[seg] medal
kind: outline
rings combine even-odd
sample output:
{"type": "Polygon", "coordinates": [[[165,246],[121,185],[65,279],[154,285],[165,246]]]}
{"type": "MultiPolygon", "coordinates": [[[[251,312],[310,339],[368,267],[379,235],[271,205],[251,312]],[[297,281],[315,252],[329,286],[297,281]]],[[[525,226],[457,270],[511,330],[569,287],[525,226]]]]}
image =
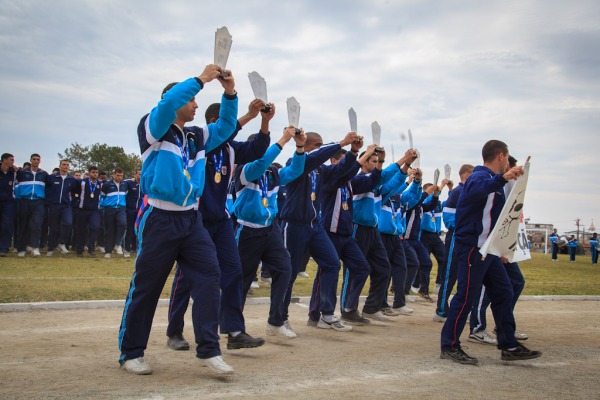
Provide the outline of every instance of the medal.
{"type": "Polygon", "coordinates": [[[90,196],[92,198],[94,198],[94,193],[91,193],[90,196]]]}
{"type": "Polygon", "coordinates": [[[392,220],[395,221],[396,220],[396,216],[394,215],[392,215],[392,220]]]}
{"type": "Polygon", "coordinates": [[[262,198],[262,203],[263,207],[267,208],[269,203],[268,204],[268,199],[265,197],[262,198]]]}
{"type": "Polygon", "coordinates": [[[188,180],[191,180],[191,177],[187,169],[184,169],[183,172],[185,176],[188,180]]]}
{"type": "Polygon", "coordinates": [[[311,200],[314,201],[316,200],[316,194],[317,193],[313,192],[311,194],[311,200]]]}
{"type": "Polygon", "coordinates": [[[343,210],[347,211],[349,209],[348,205],[349,204],[345,202],[341,204],[343,205],[342,206],[343,210]]]}
{"type": "Polygon", "coordinates": [[[215,172],[214,180],[218,185],[221,181],[222,177],[222,175],[226,175],[226,172],[222,174],[222,169],[226,169],[226,167],[222,167],[223,161],[223,150],[222,148],[219,155],[217,158],[217,154],[214,154],[213,157],[215,172]]]}
{"type": "Polygon", "coordinates": [[[221,181],[221,174],[220,172],[216,172],[214,178],[215,181],[218,185],[221,181]]]}
{"type": "Polygon", "coordinates": [[[432,217],[431,220],[434,224],[435,222],[435,217],[432,217]]]}

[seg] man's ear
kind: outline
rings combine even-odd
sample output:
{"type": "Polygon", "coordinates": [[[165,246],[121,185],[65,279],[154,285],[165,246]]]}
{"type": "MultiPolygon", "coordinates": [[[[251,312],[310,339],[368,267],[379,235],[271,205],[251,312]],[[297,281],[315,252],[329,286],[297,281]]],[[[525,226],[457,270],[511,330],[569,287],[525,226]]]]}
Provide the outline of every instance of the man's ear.
{"type": "Polygon", "coordinates": [[[211,118],[209,122],[210,123],[215,123],[217,120],[217,118],[211,118]]]}

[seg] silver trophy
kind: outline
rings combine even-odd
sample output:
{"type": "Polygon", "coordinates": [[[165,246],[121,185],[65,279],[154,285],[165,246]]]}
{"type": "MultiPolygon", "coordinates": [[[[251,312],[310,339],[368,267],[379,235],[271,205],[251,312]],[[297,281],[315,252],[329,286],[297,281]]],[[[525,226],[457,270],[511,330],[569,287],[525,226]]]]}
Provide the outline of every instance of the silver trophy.
{"type": "Polygon", "coordinates": [[[435,169],[434,174],[434,181],[433,183],[437,188],[439,179],[440,174],[440,170],[439,169],[435,169]]]}
{"type": "Polygon", "coordinates": [[[249,72],[248,76],[255,98],[259,99],[263,101],[265,105],[261,111],[267,113],[271,110],[268,102],[266,81],[262,76],[255,71],[254,71],[250,73],[249,72]]]}
{"type": "Polygon", "coordinates": [[[413,137],[411,132],[409,128],[408,133],[409,147],[410,149],[414,149],[413,137]]]}
{"type": "MultiPolygon", "coordinates": [[[[223,27],[216,30],[215,36],[214,59],[214,63],[225,70],[228,59],[232,44],[232,37],[229,33],[227,27],[223,27]]],[[[222,78],[228,76],[222,72],[219,77],[222,78]]]]}
{"type": "Polygon", "coordinates": [[[420,160],[421,158],[419,150],[415,149],[414,149],[417,155],[417,157],[412,163],[412,168],[420,168],[420,160]]]}
{"type": "Polygon", "coordinates": [[[348,112],[349,116],[350,128],[351,132],[353,132],[357,133],[357,117],[356,113],[353,108],[350,108],[348,112]]]}
{"type": "Polygon", "coordinates": [[[300,105],[297,100],[293,97],[287,99],[286,103],[287,107],[289,125],[296,128],[296,135],[300,134],[300,129],[298,128],[299,124],[300,110],[300,105]]]}
{"type": "MultiPolygon", "coordinates": [[[[379,145],[380,145],[381,135],[381,128],[377,121],[374,121],[371,125],[373,143],[379,145]]],[[[375,153],[378,153],[383,151],[383,147],[376,147],[375,149],[375,153]]]]}
{"type": "Polygon", "coordinates": [[[449,164],[444,165],[445,179],[450,180],[451,180],[451,168],[449,164]]]}

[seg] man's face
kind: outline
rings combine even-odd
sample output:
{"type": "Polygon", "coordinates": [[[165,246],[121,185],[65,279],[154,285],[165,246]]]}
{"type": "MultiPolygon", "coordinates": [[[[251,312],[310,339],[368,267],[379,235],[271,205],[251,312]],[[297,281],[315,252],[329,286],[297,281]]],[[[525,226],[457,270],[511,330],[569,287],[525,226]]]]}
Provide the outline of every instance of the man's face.
{"type": "Polygon", "coordinates": [[[81,179],[81,172],[76,172],[73,174],[74,178],[79,179],[81,179]]]}
{"type": "Polygon", "coordinates": [[[363,167],[365,171],[365,172],[369,173],[377,166],[378,157],[374,155],[370,157],[369,158],[363,167]]]}
{"type": "Polygon", "coordinates": [[[141,172],[139,169],[138,171],[136,171],[135,179],[138,183],[140,180],[140,176],[141,172]]]}
{"type": "Polygon", "coordinates": [[[41,158],[38,156],[34,156],[30,158],[31,167],[36,168],[38,167],[41,161],[41,158]]]}
{"type": "Polygon", "coordinates": [[[9,167],[7,168],[12,168],[14,164],[14,157],[8,157],[1,163],[7,166],[9,167]]]}
{"type": "Polygon", "coordinates": [[[67,161],[63,161],[60,163],[60,167],[59,167],[61,175],[68,174],[69,170],[70,163],[67,161]]]}
{"type": "Polygon", "coordinates": [[[98,176],[98,171],[96,170],[90,170],[88,174],[90,179],[93,181],[97,180],[98,176]]]}
{"type": "Polygon", "coordinates": [[[335,165],[339,163],[344,159],[345,155],[346,154],[342,154],[339,159],[334,158],[330,158],[332,159],[330,160],[332,165],[335,165]]]}
{"type": "Polygon", "coordinates": [[[113,175],[113,177],[114,181],[118,183],[122,181],[123,177],[123,173],[121,172],[115,172],[113,175]]]}
{"type": "Polygon", "coordinates": [[[312,135],[306,140],[305,145],[305,151],[308,152],[315,150],[320,148],[323,144],[322,138],[320,136],[312,135]]]}
{"type": "Polygon", "coordinates": [[[177,110],[176,112],[178,119],[179,119],[185,122],[190,122],[194,120],[195,115],[195,111],[198,107],[194,97],[186,104],[177,110]]]}
{"type": "Polygon", "coordinates": [[[502,174],[509,170],[509,156],[508,151],[506,154],[502,154],[502,152],[499,156],[500,164],[500,169],[499,173],[502,174]]]}

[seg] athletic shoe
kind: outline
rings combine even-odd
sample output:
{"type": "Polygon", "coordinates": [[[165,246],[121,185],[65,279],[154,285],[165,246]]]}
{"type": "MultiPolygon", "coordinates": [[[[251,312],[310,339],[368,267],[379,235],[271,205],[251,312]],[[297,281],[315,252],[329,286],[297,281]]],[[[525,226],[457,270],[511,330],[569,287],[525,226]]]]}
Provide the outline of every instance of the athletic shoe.
{"type": "Polygon", "coordinates": [[[439,291],[441,287],[441,285],[440,284],[436,284],[434,289],[434,293],[437,293],[435,294],[439,293],[439,291]]]}
{"type": "Polygon", "coordinates": [[[93,251],[88,251],[89,255],[93,257],[97,256],[95,255],[97,254],[93,251]]]}
{"type": "Polygon", "coordinates": [[[270,278],[262,277],[261,275],[260,280],[260,281],[268,285],[271,285],[272,283],[272,278],[268,277],[270,278]]]}
{"type": "Polygon", "coordinates": [[[7,257],[7,251],[3,250],[4,251],[0,251],[0,257],[7,257]]]}
{"type": "Polygon", "coordinates": [[[222,356],[218,355],[220,356],[216,356],[206,359],[202,359],[204,365],[208,367],[213,371],[219,374],[229,375],[234,373],[234,369],[230,366],[223,360],[222,356]]]}
{"type": "Polygon", "coordinates": [[[446,350],[442,350],[440,356],[441,359],[447,359],[451,360],[460,364],[472,365],[476,365],[478,362],[477,358],[472,357],[463,351],[459,346],[458,348],[446,350]]]}
{"type": "Polygon", "coordinates": [[[441,316],[436,313],[435,313],[432,319],[435,322],[439,322],[444,323],[446,321],[446,317],[441,316]]]}
{"type": "Polygon", "coordinates": [[[401,314],[399,313],[391,308],[392,307],[386,307],[388,308],[384,308],[380,311],[386,316],[398,316],[401,314]]]}
{"type": "Polygon", "coordinates": [[[252,281],[251,286],[252,289],[256,289],[260,288],[259,283],[258,285],[258,281],[252,281]]]}
{"type": "Polygon", "coordinates": [[[111,253],[105,253],[104,258],[111,258],[111,253]]]}
{"type": "Polygon", "coordinates": [[[96,251],[101,253],[105,253],[106,252],[104,247],[102,246],[97,246],[96,251]]]}
{"type": "Polygon", "coordinates": [[[528,335],[525,333],[515,331],[514,335],[517,340],[521,341],[526,340],[528,339],[528,335]]]}
{"type": "Polygon", "coordinates": [[[492,337],[484,330],[482,331],[472,332],[469,336],[468,340],[472,342],[491,345],[496,345],[498,344],[496,339],[492,337]]]}
{"type": "Polygon", "coordinates": [[[39,248],[34,248],[31,253],[33,255],[31,256],[37,257],[41,256],[41,254],[39,248]]]}
{"type": "Polygon", "coordinates": [[[314,320],[309,317],[307,321],[307,326],[312,327],[317,327],[318,323],[318,321],[314,320]]]}
{"type": "Polygon", "coordinates": [[[421,290],[417,287],[411,286],[410,289],[411,292],[417,294],[419,294],[417,293],[421,290]]]}
{"type": "Polygon", "coordinates": [[[297,276],[304,278],[310,278],[310,276],[304,271],[300,271],[302,272],[299,272],[297,276]]]}
{"type": "Polygon", "coordinates": [[[534,351],[527,349],[524,345],[519,344],[516,349],[512,351],[506,350],[502,350],[501,355],[501,360],[510,361],[514,361],[534,359],[539,357],[543,354],[539,351],[534,351]]]}
{"type": "Polygon", "coordinates": [[[170,348],[174,350],[189,350],[190,346],[189,344],[184,338],[181,332],[178,332],[168,338],[167,345],[170,348]]]}
{"type": "Polygon", "coordinates": [[[370,320],[361,316],[359,312],[356,310],[351,310],[353,311],[346,312],[342,312],[341,316],[341,320],[345,323],[347,323],[351,325],[361,326],[370,324],[370,320]]]}
{"type": "Polygon", "coordinates": [[[59,244],[57,247],[57,248],[61,253],[62,254],[68,254],[69,252],[65,245],[63,244],[59,244]]]}
{"type": "Polygon", "coordinates": [[[342,332],[347,332],[352,331],[352,327],[348,325],[344,325],[341,321],[332,316],[330,316],[334,318],[334,319],[330,321],[326,321],[323,317],[321,317],[317,324],[317,327],[323,329],[334,329],[335,331],[342,332]]]}
{"type": "Polygon", "coordinates": [[[19,253],[18,251],[17,257],[25,257],[26,252],[24,251],[20,251],[19,253]]]}
{"type": "Polygon", "coordinates": [[[141,375],[148,375],[152,373],[151,367],[145,362],[143,357],[138,357],[138,358],[126,360],[121,366],[125,371],[132,374],[141,375]]]}
{"type": "Polygon", "coordinates": [[[374,313],[367,313],[363,311],[363,317],[379,321],[386,322],[392,321],[392,319],[386,316],[380,311],[378,311],[374,313]]]}
{"type": "Polygon", "coordinates": [[[53,256],[53,253],[55,252],[51,251],[47,251],[46,256],[49,257],[53,256]]]}
{"type": "Polygon", "coordinates": [[[393,309],[401,315],[410,315],[413,313],[413,309],[408,307],[406,305],[398,308],[395,308],[393,309]]]}
{"type": "Polygon", "coordinates": [[[297,334],[292,330],[287,328],[285,324],[281,326],[274,326],[270,324],[267,323],[266,334],[269,336],[279,336],[284,338],[289,339],[297,338],[297,334]]]}
{"type": "Polygon", "coordinates": [[[418,291],[418,293],[417,294],[426,301],[430,303],[433,303],[434,301],[429,295],[429,294],[418,291]]]}
{"type": "Polygon", "coordinates": [[[124,258],[130,258],[130,254],[131,255],[129,251],[124,251],[123,254],[124,254],[124,258]]]}
{"type": "Polygon", "coordinates": [[[33,248],[30,246],[26,246],[26,252],[32,252],[33,248]]]}
{"type": "Polygon", "coordinates": [[[115,252],[119,255],[123,255],[123,251],[122,246],[118,245],[117,244],[114,248],[115,252]]]}
{"type": "Polygon", "coordinates": [[[414,297],[409,295],[405,295],[405,300],[408,302],[414,303],[416,301],[414,297]]]}
{"type": "Polygon", "coordinates": [[[228,335],[227,349],[232,349],[253,348],[262,346],[265,342],[264,338],[257,337],[259,338],[254,338],[250,335],[243,331],[236,336],[228,335]]]}
{"type": "Polygon", "coordinates": [[[77,253],[76,256],[79,257],[84,257],[83,253],[77,253]]]}

